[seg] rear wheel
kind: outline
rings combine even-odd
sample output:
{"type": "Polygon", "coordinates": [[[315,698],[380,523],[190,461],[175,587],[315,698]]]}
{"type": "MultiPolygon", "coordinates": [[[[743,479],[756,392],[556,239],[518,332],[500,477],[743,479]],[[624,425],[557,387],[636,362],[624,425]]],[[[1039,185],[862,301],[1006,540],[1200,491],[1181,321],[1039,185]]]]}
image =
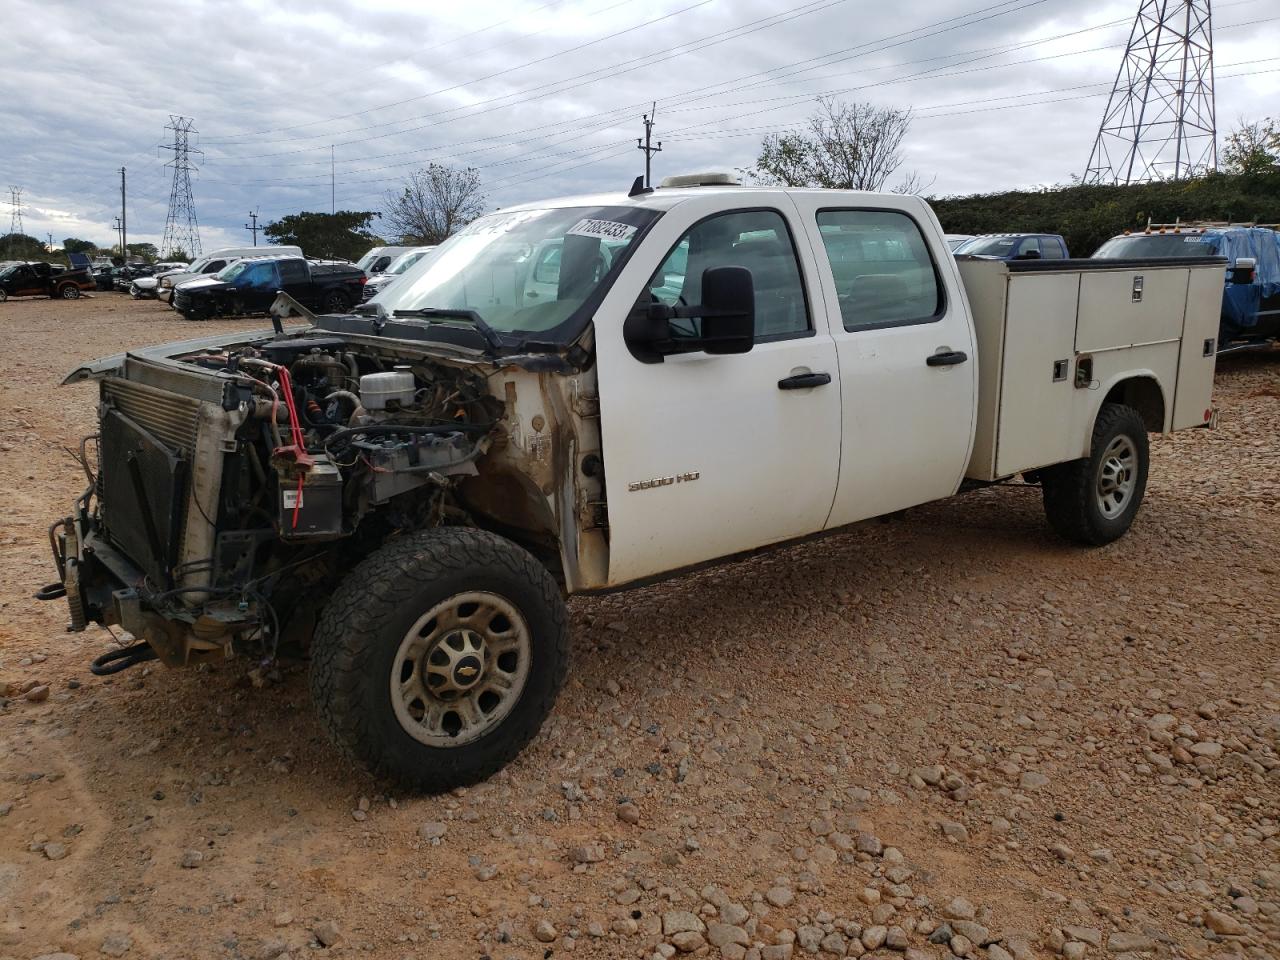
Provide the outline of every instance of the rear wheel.
{"type": "Polygon", "coordinates": [[[328,293],[324,298],[322,304],[323,313],[346,313],[350,308],[350,304],[346,296],[339,291],[334,290],[328,293]]]}
{"type": "Polygon", "coordinates": [[[535,735],[553,705],[567,672],[569,647],[566,610],[555,580],[528,552],[499,536],[468,528],[443,528],[395,539],[367,558],[348,575],[321,612],[311,649],[311,689],[321,719],[333,739],[348,755],[377,775],[389,777],[412,789],[437,793],[485,779],[513,759],[535,735]]]}
{"type": "Polygon", "coordinates": [[[1058,534],[1068,540],[1085,545],[1098,546],[1112,542],[1125,534],[1132,524],[1144,496],[1149,467],[1149,449],[1146,425],[1137,410],[1122,404],[1110,403],[1103,406],[1095,423],[1089,457],[1041,470],[1044,506],[1049,523],[1058,534]]]}
{"type": "Polygon", "coordinates": [[[58,289],[58,295],[63,299],[69,300],[78,299],[81,294],[79,287],[73,284],[65,284],[58,289]]]}

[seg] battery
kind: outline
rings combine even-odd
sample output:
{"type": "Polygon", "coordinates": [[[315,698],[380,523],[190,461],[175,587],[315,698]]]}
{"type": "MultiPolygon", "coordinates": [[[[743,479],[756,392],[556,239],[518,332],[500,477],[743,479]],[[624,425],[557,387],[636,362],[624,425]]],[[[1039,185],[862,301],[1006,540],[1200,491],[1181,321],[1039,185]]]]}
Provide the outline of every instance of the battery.
{"type": "Polygon", "coordinates": [[[336,538],[343,535],[342,492],[342,478],[339,469],[325,457],[317,457],[311,468],[304,476],[304,483],[299,487],[296,480],[280,479],[278,522],[281,538],[285,540],[311,540],[336,538]]]}

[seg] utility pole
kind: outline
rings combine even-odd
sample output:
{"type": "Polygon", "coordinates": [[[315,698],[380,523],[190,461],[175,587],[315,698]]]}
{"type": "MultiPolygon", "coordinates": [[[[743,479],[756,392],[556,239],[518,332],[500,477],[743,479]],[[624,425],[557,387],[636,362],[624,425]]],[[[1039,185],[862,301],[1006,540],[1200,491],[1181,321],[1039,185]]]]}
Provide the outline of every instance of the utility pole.
{"type": "Polygon", "coordinates": [[[656,115],[656,100],[649,114],[643,116],[645,134],[643,138],[637,138],[637,148],[645,153],[645,188],[651,187],[651,164],[652,156],[662,150],[662,142],[658,142],[656,147],[652,145],[651,137],[656,115]]]}
{"type": "Polygon", "coordinates": [[[244,224],[244,229],[251,231],[253,239],[253,246],[257,247],[257,233],[259,229],[257,225],[258,215],[256,211],[251,211],[248,215],[252,222],[252,225],[248,224],[244,224]]]}
{"type": "Polygon", "coordinates": [[[115,217],[113,226],[117,233],[117,237],[122,259],[127,259],[125,256],[125,251],[123,243],[122,225],[121,218],[118,216],[115,217]]]}
{"type": "Polygon", "coordinates": [[[47,242],[48,251],[51,255],[53,251],[52,233],[47,233],[47,242]]]}
{"type": "Polygon", "coordinates": [[[331,143],[331,214],[336,214],[336,179],[334,157],[334,147],[331,143]]]}
{"type": "Polygon", "coordinates": [[[127,258],[127,218],[126,195],[126,168],[122,166],[120,169],[121,181],[121,213],[120,217],[121,227],[121,242],[122,254],[127,258]]]}

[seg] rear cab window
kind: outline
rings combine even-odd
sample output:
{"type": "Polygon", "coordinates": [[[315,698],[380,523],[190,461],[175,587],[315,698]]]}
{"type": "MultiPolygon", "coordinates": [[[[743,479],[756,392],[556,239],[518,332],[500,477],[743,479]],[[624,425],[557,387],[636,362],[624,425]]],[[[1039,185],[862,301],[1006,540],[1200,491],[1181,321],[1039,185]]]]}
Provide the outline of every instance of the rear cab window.
{"type": "Polygon", "coordinates": [[[819,211],[816,218],[838,299],[843,326],[848,331],[933,322],[941,318],[946,305],[938,270],[919,225],[908,215],[899,211],[856,209],[829,209],[819,211]]]}

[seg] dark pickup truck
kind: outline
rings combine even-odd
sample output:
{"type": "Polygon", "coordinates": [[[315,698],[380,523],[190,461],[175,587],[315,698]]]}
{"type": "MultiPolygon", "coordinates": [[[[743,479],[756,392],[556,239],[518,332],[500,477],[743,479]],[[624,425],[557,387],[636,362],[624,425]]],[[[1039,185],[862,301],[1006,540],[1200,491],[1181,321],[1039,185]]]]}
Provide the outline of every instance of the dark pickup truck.
{"type": "Polygon", "coordinates": [[[267,312],[279,291],[284,291],[308,309],[324,313],[342,313],[361,302],[366,276],[360,268],[351,263],[311,261],[298,257],[268,257],[238,260],[215,275],[188,281],[175,288],[173,306],[188,319],[201,320],[219,316],[261,314],[267,312]]]}
{"type": "Polygon", "coordinates": [[[0,303],[11,297],[26,297],[43,296],[52,298],[75,299],[80,297],[82,291],[96,290],[96,283],[87,269],[71,269],[55,266],[45,262],[19,262],[10,264],[0,270],[0,303]]]}

